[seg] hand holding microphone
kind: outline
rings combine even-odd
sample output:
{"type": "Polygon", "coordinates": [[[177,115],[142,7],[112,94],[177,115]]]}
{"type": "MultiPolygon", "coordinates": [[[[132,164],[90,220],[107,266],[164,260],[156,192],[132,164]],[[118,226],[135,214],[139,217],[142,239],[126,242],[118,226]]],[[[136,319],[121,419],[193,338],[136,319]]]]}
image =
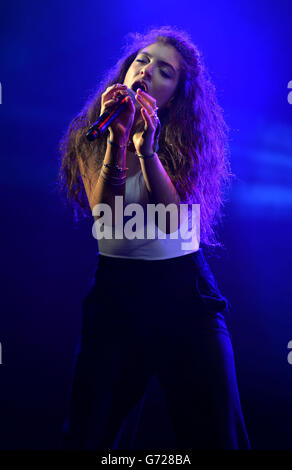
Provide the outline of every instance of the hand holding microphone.
{"type": "Polygon", "coordinates": [[[134,90],[129,89],[126,85],[120,84],[116,84],[107,88],[105,92],[101,96],[101,113],[98,119],[90,128],[86,135],[88,140],[92,141],[99,137],[110,127],[111,132],[115,137],[128,139],[134,118],[135,112],[135,108],[134,103],[136,99],[134,90]]]}

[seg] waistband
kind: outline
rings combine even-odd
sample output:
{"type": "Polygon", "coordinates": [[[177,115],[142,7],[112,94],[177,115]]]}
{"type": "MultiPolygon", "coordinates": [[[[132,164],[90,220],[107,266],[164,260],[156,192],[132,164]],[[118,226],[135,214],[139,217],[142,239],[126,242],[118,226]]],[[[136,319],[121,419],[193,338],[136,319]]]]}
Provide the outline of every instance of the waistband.
{"type": "Polygon", "coordinates": [[[113,273],[117,270],[141,271],[156,270],[154,271],[178,270],[197,267],[198,271],[204,270],[208,265],[202,248],[200,248],[195,252],[177,257],[158,260],[149,260],[124,258],[112,257],[98,254],[97,261],[97,267],[95,275],[101,270],[112,270],[113,273]]]}
{"type": "Polygon", "coordinates": [[[142,265],[146,266],[152,264],[156,266],[161,265],[166,265],[181,264],[185,263],[188,259],[194,259],[200,262],[205,261],[205,256],[204,256],[202,248],[198,248],[200,249],[196,251],[185,255],[170,258],[162,259],[158,259],[152,260],[144,259],[126,258],[109,256],[103,255],[99,253],[98,256],[98,266],[106,265],[110,266],[111,265],[115,266],[120,265],[131,265],[135,266],[142,265]]]}
{"type": "Polygon", "coordinates": [[[174,258],[159,260],[147,260],[123,258],[116,258],[98,254],[98,264],[95,275],[95,281],[100,274],[101,278],[105,276],[107,281],[115,279],[115,278],[131,282],[135,285],[142,279],[155,289],[156,285],[161,286],[171,294],[171,289],[175,287],[177,281],[180,285],[184,284],[184,279],[188,279],[188,274],[195,282],[193,287],[197,292],[208,311],[213,313],[226,311],[230,310],[230,305],[228,300],[221,294],[214,276],[206,259],[202,247],[195,252],[174,258]]]}

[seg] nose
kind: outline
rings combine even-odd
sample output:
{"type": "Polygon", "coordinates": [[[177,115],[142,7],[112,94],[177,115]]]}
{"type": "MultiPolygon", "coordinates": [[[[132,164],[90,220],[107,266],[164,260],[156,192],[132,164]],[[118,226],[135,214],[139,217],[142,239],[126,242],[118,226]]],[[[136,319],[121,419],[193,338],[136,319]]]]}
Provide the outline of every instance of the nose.
{"type": "Polygon", "coordinates": [[[146,76],[144,77],[149,77],[151,78],[153,70],[153,64],[149,63],[147,65],[146,63],[140,72],[140,73],[142,77],[146,76]]]}

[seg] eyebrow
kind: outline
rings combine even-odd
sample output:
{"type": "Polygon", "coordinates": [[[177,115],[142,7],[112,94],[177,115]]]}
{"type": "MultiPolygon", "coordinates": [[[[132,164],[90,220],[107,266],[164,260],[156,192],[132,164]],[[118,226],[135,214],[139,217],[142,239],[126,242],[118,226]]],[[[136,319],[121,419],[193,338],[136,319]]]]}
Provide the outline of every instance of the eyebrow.
{"type": "MultiPolygon", "coordinates": [[[[174,72],[175,73],[178,71],[170,64],[162,60],[158,60],[158,64],[164,65],[170,67],[174,72]]],[[[146,52],[139,52],[140,53],[138,55],[142,54],[148,56],[149,58],[153,58],[153,57],[150,53],[146,52]]]]}

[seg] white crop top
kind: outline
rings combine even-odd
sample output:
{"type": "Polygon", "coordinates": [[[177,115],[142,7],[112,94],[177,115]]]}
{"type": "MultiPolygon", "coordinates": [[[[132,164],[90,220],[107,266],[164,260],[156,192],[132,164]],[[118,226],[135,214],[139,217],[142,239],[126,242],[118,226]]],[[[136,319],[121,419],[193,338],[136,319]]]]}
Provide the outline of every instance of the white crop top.
{"type": "MultiPolygon", "coordinates": [[[[126,178],[125,201],[125,210],[124,214],[132,219],[123,224],[124,230],[119,230],[119,235],[117,235],[117,229],[111,226],[108,232],[104,227],[103,237],[100,230],[102,217],[94,222],[92,232],[98,243],[99,253],[106,256],[125,258],[131,258],[149,260],[155,260],[172,258],[185,255],[199,250],[199,230],[200,226],[199,209],[199,205],[189,205],[188,216],[185,211],[184,222],[181,222],[179,229],[171,234],[166,234],[157,227],[154,222],[154,218],[147,216],[149,207],[154,205],[149,203],[149,198],[142,171],[141,169],[134,175],[126,178]],[[143,211],[144,217],[142,223],[138,223],[134,224],[134,217],[137,221],[137,214],[141,215],[143,211]],[[137,206],[129,206],[134,203],[139,205],[137,213],[137,206]],[[128,229],[125,228],[128,223],[128,229]]],[[[121,205],[121,214],[123,205],[121,205]]]]}

